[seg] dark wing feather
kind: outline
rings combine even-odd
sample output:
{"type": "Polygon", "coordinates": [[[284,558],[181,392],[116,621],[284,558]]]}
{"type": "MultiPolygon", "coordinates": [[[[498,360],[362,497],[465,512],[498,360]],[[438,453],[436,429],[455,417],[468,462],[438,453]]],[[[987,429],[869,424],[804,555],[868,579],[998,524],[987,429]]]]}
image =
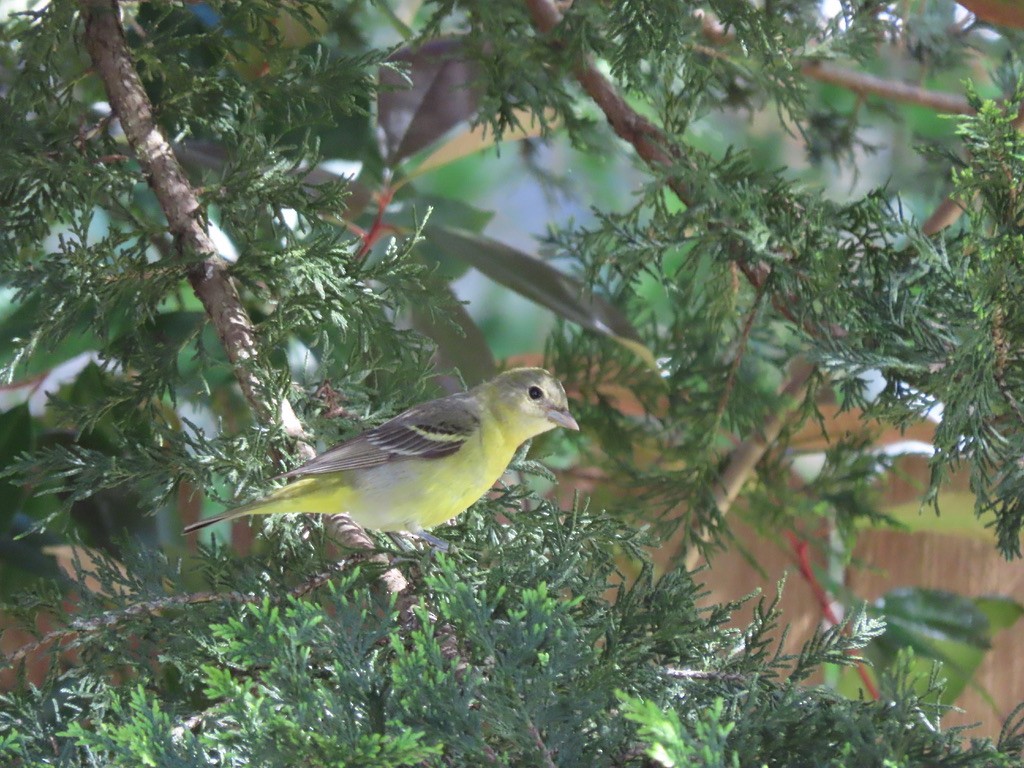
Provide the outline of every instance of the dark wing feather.
{"type": "Polygon", "coordinates": [[[465,394],[457,394],[414,407],[375,428],[329,449],[303,465],[279,476],[290,477],[375,467],[394,461],[413,458],[439,459],[455,453],[476,430],[480,423],[479,408],[473,399],[465,394]]]}

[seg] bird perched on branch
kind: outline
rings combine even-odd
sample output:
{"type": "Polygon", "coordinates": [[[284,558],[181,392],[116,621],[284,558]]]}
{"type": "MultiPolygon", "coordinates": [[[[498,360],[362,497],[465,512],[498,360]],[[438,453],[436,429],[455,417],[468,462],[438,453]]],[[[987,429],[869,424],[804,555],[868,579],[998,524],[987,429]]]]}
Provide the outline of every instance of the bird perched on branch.
{"type": "Polygon", "coordinates": [[[424,531],[450,520],[480,498],[500,478],[522,442],[556,427],[580,429],[570,412],[563,387],[548,371],[538,368],[512,369],[468,391],[417,405],[384,423],[330,449],[280,477],[299,479],[274,491],[264,499],[191,524],[184,529],[187,534],[217,522],[247,515],[294,513],[331,514],[346,513],[361,527],[385,531],[406,531],[438,543],[424,531]]]}

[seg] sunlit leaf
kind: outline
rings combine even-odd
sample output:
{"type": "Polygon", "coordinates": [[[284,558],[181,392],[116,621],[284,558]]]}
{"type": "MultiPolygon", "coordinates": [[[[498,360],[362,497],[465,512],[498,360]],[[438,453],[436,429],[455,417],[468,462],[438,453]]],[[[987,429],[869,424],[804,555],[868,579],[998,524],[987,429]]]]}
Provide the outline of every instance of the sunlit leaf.
{"type": "Polygon", "coordinates": [[[431,227],[428,238],[451,255],[463,260],[497,282],[585,329],[607,336],[631,350],[655,371],[658,367],[652,353],[641,341],[639,335],[623,312],[603,298],[589,294],[580,281],[561,272],[537,257],[490,238],[454,228],[431,227]]]}
{"type": "MultiPolygon", "coordinates": [[[[914,654],[914,667],[923,683],[934,661],[942,662],[941,674],[947,680],[942,702],[951,703],[970,685],[992,704],[991,696],[971,680],[990,648],[994,634],[1013,625],[1024,612],[1024,607],[1012,600],[1000,597],[971,598],[942,590],[919,588],[901,588],[889,592],[872,605],[872,611],[886,620],[886,632],[869,645],[865,652],[879,672],[893,664],[901,650],[910,649],[914,654]]],[[[851,676],[845,676],[840,688],[850,695],[858,686],[851,676]]]]}
{"type": "MultiPolygon", "coordinates": [[[[408,172],[402,183],[406,182],[438,168],[492,147],[496,142],[494,133],[485,125],[479,125],[456,133],[431,152],[412,170],[408,172]]],[[[507,129],[502,136],[502,144],[540,136],[542,132],[542,125],[546,122],[549,128],[556,119],[554,113],[549,113],[544,121],[538,120],[534,114],[525,110],[517,110],[515,114],[520,127],[507,129]]]]}
{"type": "Polygon", "coordinates": [[[990,628],[993,633],[1000,630],[1009,628],[1019,620],[1024,613],[1024,606],[1012,599],[1000,596],[988,596],[975,599],[975,605],[988,619],[990,628]]]}
{"type": "Polygon", "coordinates": [[[900,588],[889,592],[876,602],[877,610],[891,623],[897,623],[908,630],[933,639],[948,639],[986,649],[990,645],[992,630],[988,618],[975,604],[973,599],[943,590],[920,588],[900,588]]]}

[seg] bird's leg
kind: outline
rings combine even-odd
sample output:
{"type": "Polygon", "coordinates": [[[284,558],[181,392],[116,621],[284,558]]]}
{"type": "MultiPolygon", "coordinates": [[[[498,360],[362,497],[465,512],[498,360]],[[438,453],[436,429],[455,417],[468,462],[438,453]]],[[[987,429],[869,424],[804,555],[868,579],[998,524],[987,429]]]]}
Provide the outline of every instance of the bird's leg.
{"type": "Polygon", "coordinates": [[[411,534],[421,539],[430,545],[434,550],[447,553],[449,549],[449,543],[422,530],[417,530],[415,531],[410,531],[411,534]]]}
{"type": "MultiPolygon", "coordinates": [[[[408,535],[416,537],[427,543],[433,551],[446,552],[449,550],[449,544],[443,540],[432,535],[422,530],[409,530],[408,535]]],[[[388,536],[402,552],[410,552],[413,548],[407,536],[401,533],[392,531],[385,532],[388,536]]]]}
{"type": "Polygon", "coordinates": [[[397,549],[403,552],[408,552],[412,550],[412,546],[405,536],[398,532],[392,531],[385,531],[386,535],[390,538],[395,545],[397,549]]]}

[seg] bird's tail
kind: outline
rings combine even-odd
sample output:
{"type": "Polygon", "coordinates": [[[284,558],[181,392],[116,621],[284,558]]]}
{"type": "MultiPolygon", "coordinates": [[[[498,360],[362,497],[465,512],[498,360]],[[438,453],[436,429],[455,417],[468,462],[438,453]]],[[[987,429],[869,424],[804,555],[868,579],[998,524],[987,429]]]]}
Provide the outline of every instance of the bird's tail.
{"type": "Polygon", "coordinates": [[[222,521],[231,520],[248,515],[263,514],[290,513],[304,511],[322,511],[317,509],[303,509],[301,504],[297,505],[308,493],[312,485],[310,480],[302,480],[277,489],[263,499],[223,512],[212,517],[197,521],[184,527],[183,533],[188,534],[222,521]]]}
{"type": "Polygon", "coordinates": [[[185,534],[193,533],[206,527],[223,521],[235,519],[252,513],[254,511],[247,506],[229,510],[209,518],[199,520],[184,527],[183,532],[185,534]]]}
{"type": "Polygon", "coordinates": [[[267,514],[277,512],[292,511],[286,508],[280,509],[276,499],[273,495],[268,498],[250,503],[221,513],[209,518],[199,520],[184,527],[183,534],[188,534],[220,522],[255,514],[267,514]]]}
{"type": "Polygon", "coordinates": [[[184,526],[185,535],[218,522],[248,515],[270,515],[300,512],[315,514],[333,515],[347,510],[351,501],[351,485],[346,479],[334,480],[324,477],[306,477],[274,490],[265,498],[195,522],[184,526]]]}

